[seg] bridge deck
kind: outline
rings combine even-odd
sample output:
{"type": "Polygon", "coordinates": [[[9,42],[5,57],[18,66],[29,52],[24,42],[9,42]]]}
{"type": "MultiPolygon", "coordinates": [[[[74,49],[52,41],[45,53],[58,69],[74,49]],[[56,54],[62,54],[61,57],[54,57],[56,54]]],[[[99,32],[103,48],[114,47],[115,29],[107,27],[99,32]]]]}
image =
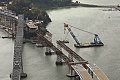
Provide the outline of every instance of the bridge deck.
{"type": "Polygon", "coordinates": [[[46,42],[47,46],[49,46],[52,50],[56,52],[56,54],[61,56],[61,58],[67,63],[72,62],[74,62],[70,60],[67,56],[62,53],[62,51],[61,51],[52,44],[54,43],[52,43],[45,38],[41,33],[37,33],[37,34],[39,37],[40,38],[46,42]]]}
{"type": "Polygon", "coordinates": [[[58,44],[70,54],[77,60],[80,61],[86,61],[76,53],[71,49],[67,46],[65,45],[63,41],[57,41],[57,45],[58,44]]]}
{"type": "Polygon", "coordinates": [[[83,79],[81,80],[93,80],[91,76],[83,66],[79,64],[75,65],[71,65],[72,67],[77,73],[80,77],[81,78],[83,79]]]}
{"type": "Polygon", "coordinates": [[[23,44],[23,33],[24,21],[23,23],[24,20],[23,15],[19,15],[18,17],[19,17],[18,21],[18,25],[16,37],[14,47],[14,53],[13,66],[13,71],[11,75],[11,80],[21,80],[21,73],[23,73],[23,67],[22,62],[22,58],[23,44]]]}
{"type": "Polygon", "coordinates": [[[93,70],[93,72],[97,77],[99,80],[110,80],[108,78],[98,66],[94,64],[87,64],[87,65],[92,72],[93,70]]]}

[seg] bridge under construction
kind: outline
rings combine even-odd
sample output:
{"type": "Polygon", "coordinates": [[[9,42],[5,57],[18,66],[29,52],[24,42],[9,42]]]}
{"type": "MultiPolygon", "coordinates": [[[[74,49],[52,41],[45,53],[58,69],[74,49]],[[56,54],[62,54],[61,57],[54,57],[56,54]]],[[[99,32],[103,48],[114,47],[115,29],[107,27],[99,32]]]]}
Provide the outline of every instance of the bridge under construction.
{"type": "MultiPolygon", "coordinates": [[[[69,67],[69,71],[70,73],[66,75],[69,77],[76,77],[77,74],[78,80],[93,80],[94,77],[99,80],[109,80],[108,78],[98,66],[94,64],[92,64],[85,60],[76,53],[71,49],[67,46],[65,45],[63,41],[57,41],[57,48],[48,40],[50,39],[45,38],[41,33],[37,33],[39,38],[39,39],[44,40],[47,45],[47,47],[51,48],[54,52],[55,50],[55,52],[57,56],[56,65],[62,65],[62,59],[67,63],[69,67]],[[64,53],[63,55],[62,50],[61,48],[65,49],[70,55],[69,56],[68,58],[64,53]],[[78,61],[79,62],[74,62],[73,57],[78,61]]],[[[49,54],[51,54],[51,52],[46,52],[49,54]]]]}
{"type": "MultiPolygon", "coordinates": [[[[56,65],[62,65],[63,63],[62,59],[63,60],[67,63],[69,69],[69,73],[66,75],[69,77],[73,77],[77,80],[109,80],[108,78],[98,66],[94,64],[90,63],[89,62],[89,61],[84,60],[84,59],[71,49],[67,46],[65,45],[63,41],[58,40],[56,43],[57,43],[57,48],[52,42],[52,34],[50,32],[46,32],[46,35],[43,35],[41,31],[40,33],[39,31],[37,32],[36,33],[38,37],[38,43],[41,44],[42,44],[41,41],[45,41],[44,42],[46,49],[46,55],[52,55],[51,48],[57,56],[56,65]],[[62,52],[62,48],[68,52],[69,57],[68,57],[62,52]],[[76,60],[75,62],[73,58],[77,59],[76,60]]],[[[13,69],[11,75],[10,73],[11,80],[21,80],[21,78],[25,78],[27,77],[27,73],[24,73],[23,68],[22,52],[23,50],[23,30],[25,26],[24,23],[25,25],[24,16],[22,15],[20,15],[16,18],[16,16],[14,17],[9,15],[9,14],[5,14],[6,17],[8,15],[8,17],[15,18],[15,20],[17,19],[18,24],[17,26],[17,30],[16,37],[14,45],[14,50],[13,65],[13,69]]],[[[2,11],[1,14],[3,15],[2,11]]]]}

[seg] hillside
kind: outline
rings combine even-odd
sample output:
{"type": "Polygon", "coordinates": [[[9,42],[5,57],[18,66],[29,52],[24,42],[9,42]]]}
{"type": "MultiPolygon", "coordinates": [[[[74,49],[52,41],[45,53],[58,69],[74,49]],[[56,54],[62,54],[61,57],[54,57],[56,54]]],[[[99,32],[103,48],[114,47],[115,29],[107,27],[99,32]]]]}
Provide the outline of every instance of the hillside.
{"type": "Polygon", "coordinates": [[[0,5],[2,5],[3,7],[3,5],[7,6],[7,8],[14,11],[18,14],[24,14],[25,18],[31,19],[34,20],[39,19],[37,20],[42,20],[46,23],[51,22],[51,19],[50,19],[48,14],[47,14],[45,10],[53,7],[59,7],[69,5],[69,2],[70,4],[72,0],[0,0],[0,5]]]}

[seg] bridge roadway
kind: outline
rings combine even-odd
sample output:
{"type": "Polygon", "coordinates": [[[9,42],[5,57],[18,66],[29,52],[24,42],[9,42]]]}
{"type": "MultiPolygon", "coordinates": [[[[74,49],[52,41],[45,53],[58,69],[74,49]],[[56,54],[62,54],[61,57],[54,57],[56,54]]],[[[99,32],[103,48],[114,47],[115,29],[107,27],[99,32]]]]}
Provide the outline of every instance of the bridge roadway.
{"type": "Polygon", "coordinates": [[[80,79],[81,80],[93,80],[91,76],[85,68],[80,64],[75,64],[77,65],[71,65],[71,66],[75,71],[78,75],[80,79]]]}
{"type": "Polygon", "coordinates": [[[27,77],[27,74],[23,72],[23,67],[22,58],[23,44],[23,33],[24,23],[24,19],[23,15],[19,15],[18,18],[18,25],[16,37],[14,45],[14,53],[13,66],[13,72],[9,75],[11,76],[11,80],[20,80],[22,76],[23,77],[27,77]]]}
{"type": "MultiPolygon", "coordinates": [[[[58,42],[57,40],[57,44],[58,44],[70,54],[77,60],[81,62],[82,61],[83,62],[82,65],[81,65],[77,63],[76,64],[77,65],[71,65],[74,70],[78,73],[78,75],[82,77],[81,79],[83,80],[92,80],[88,74],[87,70],[84,69],[88,69],[93,73],[94,73],[98,80],[110,80],[108,78],[99,67],[94,64],[89,63],[85,64],[84,63],[85,60],[77,54],[67,46],[63,43],[65,42],[59,40],[58,42]],[[84,65],[83,66],[83,64],[84,64],[84,65]],[[88,78],[89,79],[87,79],[87,78],[88,78]]],[[[76,63],[72,63],[74,64],[76,63]]]]}
{"type": "Polygon", "coordinates": [[[99,80],[110,80],[108,78],[98,66],[94,64],[89,64],[91,63],[87,64],[87,65],[89,68],[95,75],[98,79],[99,80]]]}

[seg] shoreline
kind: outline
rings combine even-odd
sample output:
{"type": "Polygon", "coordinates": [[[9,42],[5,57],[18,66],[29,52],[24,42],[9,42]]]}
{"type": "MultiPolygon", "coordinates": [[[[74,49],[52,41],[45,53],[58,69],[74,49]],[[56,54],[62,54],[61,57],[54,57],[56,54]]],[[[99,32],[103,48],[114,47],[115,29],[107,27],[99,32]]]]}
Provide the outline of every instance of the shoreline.
{"type": "Polygon", "coordinates": [[[117,5],[103,5],[91,4],[83,3],[77,2],[79,3],[73,2],[69,3],[71,4],[61,7],[58,6],[54,7],[50,7],[45,10],[51,10],[63,8],[67,8],[78,7],[83,7],[96,8],[110,8],[117,7],[117,5]]]}

